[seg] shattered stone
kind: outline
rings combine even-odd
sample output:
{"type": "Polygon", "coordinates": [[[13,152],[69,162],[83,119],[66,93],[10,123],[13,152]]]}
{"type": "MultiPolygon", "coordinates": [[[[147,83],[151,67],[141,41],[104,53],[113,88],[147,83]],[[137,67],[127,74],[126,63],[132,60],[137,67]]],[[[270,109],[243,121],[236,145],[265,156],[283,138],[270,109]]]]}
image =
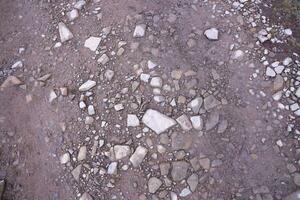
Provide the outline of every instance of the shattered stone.
{"type": "Polygon", "coordinates": [[[217,29],[215,28],[211,28],[206,30],[205,29],[204,35],[210,40],[218,40],[219,38],[219,33],[217,29]]]}
{"type": "Polygon", "coordinates": [[[266,70],[266,76],[273,77],[277,76],[276,75],[276,73],[271,67],[267,67],[266,70]]]}
{"type": "Polygon", "coordinates": [[[85,47],[91,50],[92,51],[96,51],[101,41],[101,37],[94,37],[93,36],[89,37],[89,38],[85,40],[84,47],[85,47]]]}
{"type": "Polygon", "coordinates": [[[148,187],[149,193],[150,193],[154,194],[160,187],[162,185],[162,181],[159,179],[155,177],[151,177],[148,182],[148,187]]]}
{"type": "Polygon", "coordinates": [[[153,87],[160,87],[158,88],[162,87],[163,83],[162,79],[159,77],[153,77],[150,82],[150,85],[153,87]]]}
{"type": "Polygon", "coordinates": [[[233,60],[239,60],[243,58],[244,54],[245,53],[241,50],[237,50],[235,51],[234,51],[231,57],[233,60]]]}
{"type": "Polygon", "coordinates": [[[191,137],[187,137],[185,134],[179,133],[173,133],[171,136],[171,145],[173,150],[180,150],[182,149],[187,150],[191,147],[192,143],[192,141],[191,137]]]}
{"type": "Polygon", "coordinates": [[[49,99],[50,104],[51,103],[58,97],[54,90],[50,90],[49,99]]]}
{"type": "Polygon", "coordinates": [[[75,180],[78,182],[79,180],[80,175],[82,166],[81,164],[79,165],[75,168],[73,169],[71,173],[75,180]]]}
{"type": "Polygon", "coordinates": [[[165,176],[169,174],[169,171],[171,167],[170,163],[161,163],[159,167],[160,167],[160,172],[162,176],[165,176]]]}
{"type": "Polygon", "coordinates": [[[205,126],[206,127],[206,131],[208,131],[212,129],[218,124],[219,120],[219,113],[218,111],[214,111],[210,113],[209,113],[205,126]]]}
{"type": "Polygon", "coordinates": [[[62,43],[67,41],[73,38],[74,37],[72,33],[63,22],[61,22],[58,24],[60,39],[62,43]]]}
{"type": "Polygon", "coordinates": [[[94,115],[95,114],[95,110],[93,105],[89,105],[88,108],[88,114],[90,115],[94,115]]]}
{"type": "Polygon", "coordinates": [[[94,118],[90,116],[86,116],[85,121],[86,126],[87,125],[91,125],[94,121],[94,118]]]}
{"type": "Polygon", "coordinates": [[[60,157],[60,162],[61,164],[65,164],[69,162],[70,160],[70,154],[68,153],[66,153],[61,156],[60,157]]]}
{"type": "Polygon", "coordinates": [[[114,175],[112,174],[117,174],[117,170],[118,162],[111,162],[108,167],[107,172],[109,174],[114,175]]]}
{"type": "Polygon", "coordinates": [[[71,10],[71,11],[67,13],[67,16],[69,21],[73,21],[77,18],[79,17],[79,13],[77,9],[75,9],[71,10]]]}
{"type": "Polygon", "coordinates": [[[133,36],[134,37],[138,38],[139,37],[144,37],[146,29],[146,25],[145,24],[141,24],[136,26],[134,31],[133,36]]]}
{"type": "Polygon", "coordinates": [[[77,157],[78,161],[81,161],[86,159],[87,149],[87,147],[86,146],[82,146],[81,148],[80,146],[79,152],[77,157]]]}
{"type": "Polygon", "coordinates": [[[84,193],[83,193],[79,200],[93,200],[93,198],[86,192],[84,193]]]}
{"type": "Polygon", "coordinates": [[[188,117],[184,114],[182,115],[176,119],[176,120],[183,130],[188,131],[192,129],[192,125],[188,117]]]}
{"type": "Polygon", "coordinates": [[[115,145],[113,148],[116,161],[117,160],[119,160],[129,156],[131,153],[130,147],[126,145],[115,145]]]}
{"type": "Polygon", "coordinates": [[[155,63],[150,60],[149,59],[147,63],[148,69],[152,70],[150,69],[154,69],[155,68],[159,65],[155,63]]]}
{"type": "Polygon", "coordinates": [[[109,63],[109,57],[105,54],[101,55],[101,56],[97,61],[97,62],[103,64],[101,65],[105,65],[108,61],[109,63]]]}
{"type": "Polygon", "coordinates": [[[201,167],[205,170],[209,170],[210,168],[210,160],[207,158],[201,158],[200,160],[199,158],[199,163],[201,167]]]}
{"type": "Polygon", "coordinates": [[[187,182],[191,191],[194,192],[196,190],[198,183],[199,179],[197,173],[196,175],[195,173],[191,175],[187,180],[187,182]]]}
{"type": "Polygon", "coordinates": [[[139,146],[138,146],[135,151],[130,158],[130,161],[134,167],[138,167],[143,161],[148,151],[145,147],[139,146]]]}
{"type": "Polygon", "coordinates": [[[200,97],[198,97],[194,99],[188,104],[188,107],[192,109],[192,111],[196,114],[198,114],[202,105],[203,101],[204,100],[200,97]]]}
{"type": "Polygon", "coordinates": [[[11,69],[20,68],[24,67],[23,66],[23,65],[22,61],[18,61],[14,63],[11,67],[11,69]]]}
{"type": "Polygon", "coordinates": [[[191,117],[190,118],[190,119],[192,123],[193,128],[197,130],[202,130],[203,126],[203,121],[201,117],[202,116],[193,116],[191,117]]]}
{"type": "Polygon", "coordinates": [[[184,188],[180,193],[179,196],[181,197],[185,197],[191,194],[191,192],[188,188],[184,188]]]}
{"type": "Polygon", "coordinates": [[[104,75],[107,80],[110,81],[113,79],[114,75],[114,71],[109,69],[105,71],[104,75]]]}
{"type": "Polygon", "coordinates": [[[84,83],[79,87],[79,91],[84,92],[84,91],[88,91],[89,90],[95,86],[96,86],[96,82],[91,80],[89,80],[84,83]]]}
{"type": "Polygon", "coordinates": [[[226,120],[222,120],[224,121],[221,121],[218,127],[217,133],[222,133],[226,131],[224,130],[226,130],[228,125],[228,121],[226,120]]]}
{"type": "Polygon", "coordinates": [[[22,84],[22,80],[21,82],[16,76],[8,76],[4,82],[2,83],[0,88],[2,92],[5,88],[12,86],[14,86],[22,84]]]}
{"type": "Polygon", "coordinates": [[[186,178],[188,167],[189,169],[189,164],[187,162],[183,161],[175,161],[177,162],[172,162],[172,168],[171,175],[173,180],[176,181],[180,181],[186,178]]]}
{"type": "Polygon", "coordinates": [[[75,3],[74,8],[75,8],[79,10],[80,10],[86,5],[86,1],[84,0],[79,0],[75,3]]]}
{"type": "Polygon", "coordinates": [[[127,126],[130,127],[135,127],[140,125],[140,124],[139,120],[137,116],[133,114],[128,114],[127,117],[127,126]]]}
{"type": "Polygon", "coordinates": [[[207,96],[204,100],[204,106],[205,110],[209,110],[221,104],[221,102],[216,99],[213,95],[211,95],[207,96]]]}
{"type": "Polygon", "coordinates": [[[124,109],[124,108],[123,104],[118,104],[114,106],[114,108],[116,111],[120,111],[124,109]]]}
{"type": "Polygon", "coordinates": [[[144,115],[142,119],[142,122],[156,133],[159,134],[160,134],[175,125],[176,125],[176,121],[169,117],[157,111],[152,109],[148,109],[144,115]]]}

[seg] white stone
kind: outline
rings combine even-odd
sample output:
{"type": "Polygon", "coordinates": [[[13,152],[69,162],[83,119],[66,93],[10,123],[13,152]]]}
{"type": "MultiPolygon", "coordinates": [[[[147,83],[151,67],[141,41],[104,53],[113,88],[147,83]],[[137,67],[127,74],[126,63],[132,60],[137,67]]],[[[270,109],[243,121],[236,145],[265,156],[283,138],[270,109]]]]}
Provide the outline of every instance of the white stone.
{"type": "Polygon", "coordinates": [[[127,126],[130,127],[135,127],[140,125],[140,124],[139,120],[137,116],[133,114],[128,114],[127,117],[127,126]]]}
{"type": "Polygon", "coordinates": [[[191,194],[191,192],[188,188],[184,188],[179,195],[181,197],[185,197],[191,194]]]}
{"type": "Polygon", "coordinates": [[[131,153],[130,147],[126,145],[115,145],[113,148],[116,161],[117,160],[119,160],[124,158],[130,155],[131,153]]]}
{"type": "Polygon", "coordinates": [[[82,91],[87,91],[94,87],[95,85],[96,87],[96,82],[92,80],[87,80],[86,82],[82,84],[79,88],[79,91],[84,92],[82,91]]]}
{"type": "Polygon", "coordinates": [[[193,116],[191,117],[190,118],[190,119],[192,123],[193,128],[197,130],[202,130],[203,126],[203,121],[201,117],[202,116],[193,116]]]}
{"type": "Polygon", "coordinates": [[[150,82],[150,85],[153,87],[162,87],[163,83],[162,79],[159,77],[153,77],[150,82]]]}
{"type": "Polygon", "coordinates": [[[295,93],[295,94],[299,99],[300,97],[300,88],[299,86],[295,93]]]}
{"type": "Polygon", "coordinates": [[[244,54],[245,53],[241,50],[237,50],[233,52],[232,57],[233,60],[238,60],[243,58],[244,54]]]}
{"type": "Polygon", "coordinates": [[[281,74],[285,68],[283,65],[280,65],[278,66],[274,69],[277,74],[281,74]]]}
{"type": "Polygon", "coordinates": [[[107,80],[110,81],[113,79],[114,75],[114,71],[109,69],[105,71],[104,75],[107,80]]]}
{"type": "Polygon", "coordinates": [[[184,114],[182,115],[176,119],[176,120],[183,130],[188,131],[192,129],[193,128],[191,123],[188,117],[184,114]]]}
{"type": "Polygon", "coordinates": [[[94,115],[95,114],[95,110],[93,105],[89,105],[88,108],[88,114],[90,115],[94,115]]]}
{"type": "Polygon", "coordinates": [[[142,122],[156,133],[159,134],[165,131],[175,125],[176,125],[176,121],[169,117],[157,111],[152,109],[148,109],[144,115],[142,119],[142,122]]]}
{"type": "Polygon", "coordinates": [[[81,10],[86,3],[86,1],[84,0],[80,0],[76,2],[74,6],[74,8],[79,9],[77,10],[81,10]]]}
{"type": "Polygon", "coordinates": [[[70,160],[70,154],[68,153],[66,153],[60,156],[60,162],[61,164],[65,164],[69,162],[70,160]]]}
{"type": "Polygon", "coordinates": [[[57,95],[54,90],[51,90],[49,96],[49,101],[50,103],[54,101],[57,97],[57,95]]]}
{"type": "Polygon", "coordinates": [[[192,111],[196,114],[198,114],[201,106],[203,102],[203,98],[199,97],[198,97],[194,99],[189,103],[188,102],[188,107],[192,109],[192,111]]]}
{"type": "Polygon", "coordinates": [[[148,83],[150,78],[150,75],[148,74],[142,73],[140,76],[141,81],[148,83]]]}
{"type": "Polygon", "coordinates": [[[266,72],[266,76],[273,77],[277,76],[276,75],[276,73],[271,67],[267,67],[266,72]]]}
{"type": "Polygon", "coordinates": [[[272,95],[272,97],[275,101],[279,101],[281,99],[282,95],[282,91],[278,91],[278,92],[272,95]]]}
{"type": "Polygon", "coordinates": [[[143,37],[145,34],[146,29],[146,25],[144,24],[139,24],[141,25],[137,25],[135,28],[133,35],[133,37],[143,37]]]}
{"type": "Polygon", "coordinates": [[[155,63],[150,60],[148,60],[147,67],[148,65],[148,69],[153,69],[157,67],[159,65],[155,63]]]}
{"type": "Polygon", "coordinates": [[[217,29],[215,28],[211,28],[206,30],[205,29],[204,35],[210,40],[218,40],[219,38],[219,33],[217,29]]]}
{"type": "Polygon", "coordinates": [[[287,36],[291,36],[292,34],[292,30],[288,28],[289,29],[285,29],[284,32],[287,36]]]}
{"type": "Polygon", "coordinates": [[[72,33],[63,22],[61,22],[58,24],[60,39],[62,43],[67,41],[73,38],[74,37],[72,33]]]}
{"type": "Polygon", "coordinates": [[[114,106],[114,109],[117,111],[123,110],[124,108],[123,104],[118,104],[114,106]]]}
{"type": "Polygon", "coordinates": [[[86,192],[84,193],[83,193],[79,200],[93,200],[93,198],[86,192]]]}
{"type": "Polygon", "coordinates": [[[130,161],[134,167],[138,167],[143,161],[148,151],[145,147],[139,146],[138,146],[135,151],[130,158],[130,161]]]}
{"type": "Polygon", "coordinates": [[[103,64],[101,65],[105,65],[108,61],[109,63],[109,57],[105,54],[101,55],[101,56],[97,61],[97,62],[103,64]]]}
{"type": "Polygon", "coordinates": [[[291,63],[293,62],[292,58],[288,57],[284,59],[283,64],[283,65],[287,66],[291,63]]]}
{"type": "Polygon", "coordinates": [[[149,193],[150,193],[154,194],[160,187],[162,185],[162,181],[159,179],[155,177],[151,177],[148,181],[148,187],[149,193]]]}
{"type": "Polygon", "coordinates": [[[12,69],[19,68],[23,67],[23,65],[22,61],[18,61],[14,63],[11,67],[12,69]]]}
{"type": "Polygon", "coordinates": [[[67,18],[68,16],[69,21],[72,21],[79,17],[79,14],[77,9],[75,9],[71,10],[71,11],[67,13],[67,18]]]}
{"type": "Polygon", "coordinates": [[[109,164],[107,171],[108,174],[116,174],[117,172],[117,167],[118,163],[117,162],[113,162],[109,164]]]}
{"type": "Polygon", "coordinates": [[[176,193],[174,192],[170,192],[170,194],[171,200],[178,200],[178,197],[176,193]]]}
{"type": "Polygon", "coordinates": [[[81,109],[86,108],[86,104],[82,101],[80,101],[79,104],[79,108],[81,109]]]}
{"type": "Polygon", "coordinates": [[[87,149],[87,147],[85,146],[81,146],[83,147],[80,147],[77,158],[79,160],[77,161],[81,161],[85,159],[86,159],[87,149]]]}
{"type": "Polygon", "coordinates": [[[93,36],[89,37],[89,38],[85,40],[84,47],[85,47],[91,50],[92,51],[96,51],[101,41],[101,37],[94,37],[93,36]]]}

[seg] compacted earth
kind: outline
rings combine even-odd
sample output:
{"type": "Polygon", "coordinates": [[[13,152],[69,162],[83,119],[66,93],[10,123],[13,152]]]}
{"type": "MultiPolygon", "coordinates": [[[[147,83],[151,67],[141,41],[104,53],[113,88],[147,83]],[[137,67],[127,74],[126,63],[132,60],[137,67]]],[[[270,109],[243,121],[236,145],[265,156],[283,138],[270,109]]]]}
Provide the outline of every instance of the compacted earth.
{"type": "Polygon", "coordinates": [[[179,200],[300,200],[300,73],[300,25],[299,2],[291,0],[276,1],[250,0],[14,0],[1,0],[0,7],[0,199],[5,200],[179,200]]]}

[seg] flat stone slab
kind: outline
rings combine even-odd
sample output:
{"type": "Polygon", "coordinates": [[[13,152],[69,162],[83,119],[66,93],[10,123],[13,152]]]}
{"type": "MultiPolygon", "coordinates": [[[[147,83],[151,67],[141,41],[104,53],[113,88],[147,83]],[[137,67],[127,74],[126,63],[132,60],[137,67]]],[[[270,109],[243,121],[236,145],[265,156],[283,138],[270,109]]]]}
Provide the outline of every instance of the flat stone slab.
{"type": "Polygon", "coordinates": [[[142,122],[156,133],[159,134],[163,133],[165,131],[175,125],[176,125],[176,121],[173,119],[157,111],[152,109],[148,109],[144,115],[142,119],[142,122]]]}

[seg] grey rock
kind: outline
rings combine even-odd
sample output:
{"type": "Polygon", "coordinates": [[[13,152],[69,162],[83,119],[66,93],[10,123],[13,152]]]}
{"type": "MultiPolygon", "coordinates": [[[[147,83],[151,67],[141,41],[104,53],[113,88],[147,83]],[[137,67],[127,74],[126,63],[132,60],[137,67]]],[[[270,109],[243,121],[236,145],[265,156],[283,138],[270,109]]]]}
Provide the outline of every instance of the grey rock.
{"type": "Polygon", "coordinates": [[[81,161],[85,159],[86,159],[87,149],[87,147],[85,146],[81,146],[83,147],[80,147],[77,159],[79,160],[77,161],[81,161]]]}
{"type": "Polygon", "coordinates": [[[117,174],[117,172],[118,162],[111,162],[108,167],[107,172],[107,173],[112,175],[113,174],[117,174]]]}
{"type": "Polygon", "coordinates": [[[181,127],[184,131],[188,131],[192,129],[193,127],[188,117],[186,117],[188,116],[184,114],[182,115],[176,119],[176,120],[181,127]]]}
{"type": "Polygon", "coordinates": [[[206,126],[206,131],[208,131],[212,129],[218,124],[219,120],[219,112],[215,110],[215,111],[210,112],[206,121],[205,128],[206,126]]]}
{"type": "Polygon", "coordinates": [[[140,122],[137,116],[133,114],[128,114],[127,117],[127,126],[130,127],[135,127],[140,125],[140,122]]]}
{"type": "Polygon", "coordinates": [[[283,199],[284,200],[300,200],[300,190],[299,190],[295,192],[294,192],[283,199]]]}
{"type": "Polygon", "coordinates": [[[222,133],[226,131],[224,130],[226,130],[228,125],[228,121],[226,120],[222,120],[219,124],[218,128],[217,133],[222,133]]]}
{"type": "Polygon", "coordinates": [[[63,22],[61,22],[58,24],[60,39],[62,43],[67,41],[73,38],[74,37],[72,33],[63,22]]]}
{"type": "Polygon", "coordinates": [[[199,158],[199,163],[202,168],[206,170],[209,170],[210,168],[210,160],[207,158],[201,158],[200,160],[199,158]]]}
{"type": "Polygon", "coordinates": [[[161,174],[162,175],[164,176],[169,174],[169,171],[171,167],[170,163],[162,163],[159,165],[161,174]]]}
{"type": "Polygon", "coordinates": [[[110,81],[113,79],[114,75],[114,71],[109,69],[105,71],[104,75],[107,80],[110,81]]]}
{"type": "Polygon", "coordinates": [[[141,25],[137,25],[135,28],[133,35],[133,37],[137,37],[135,38],[140,37],[144,37],[146,29],[146,25],[144,24],[139,24],[141,25]]]}
{"type": "Polygon", "coordinates": [[[159,189],[162,184],[162,181],[159,179],[155,177],[151,177],[148,182],[148,188],[149,192],[153,194],[154,193],[159,189]]]}
{"type": "Polygon", "coordinates": [[[219,31],[215,28],[212,28],[205,30],[204,35],[210,40],[218,40],[219,38],[219,31]]]}
{"type": "Polygon", "coordinates": [[[5,189],[5,181],[4,180],[0,180],[0,200],[1,200],[5,189]]]}
{"type": "Polygon", "coordinates": [[[156,133],[159,134],[160,134],[170,128],[176,124],[176,121],[169,117],[157,111],[152,109],[148,109],[144,115],[142,119],[142,122],[156,133]]]}
{"type": "Polygon", "coordinates": [[[101,37],[94,37],[93,36],[89,37],[89,38],[85,40],[84,47],[85,47],[91,50],[92,51],[96,51],[101,41],[101,37]]]}
{"type": "Polygon", "coordinates": [[[185,197],[191,194],[191,192],[188,188],[184,188],[180,193],[179,196],[181,197],[185,197]]]}
{"type": "Polygon", "coordinates": [[[148,151],[145,147],[139,146],[138,146],[135,151],[130,158],[130,161],[134,167],[138,167],[143,161],[148,151]]]}
{"type": "Polygon", "coordinates": [[[186,178],[188,167],[189,169],[189,164],[187,162],[183,161],[177,161],[172,163],[172,168],[171,175],[173,180],[176,181],[180,181],[186,178]]]}
{"type": "Polygon", "coordinates": [[[192,100],[192,101],[188,103],[188,107],[192,109],[192,111],[196,114],[198,114],[201,107],[203,103],[203,99],[202,97],[198,97],[192,100]]]}
{"type": "Polygon", "coordinates": [[[126,145],[115,145],[113,148],[116,161],[117,160],[119,160],[129,156],[131,153],[130,147],[126,145]]]}
{"type": "Polygon", "coordinates": [[[82,91],[87,91],[94,87],[95,85],[96,87],[96,82],[91,80],[89,80],[84,83],[79,87],[79,91],[84,92],[82,91]]]}
{"type": "Polygon", "coordinates": [[[86,192],[84,193],[83,193],[79,200],[93,200],[93,198],[86,192]]]}
{"type": "Polygon", "coordinates": [[[98,60],[96,61],[99,63],[103,65],[104,65],[109,62],[109,56],[108,58],[107,54],[102,54],[98,60]]]}
{"type": "Polygon", "coordinates": [[[75,168],[73,169],[71,173],[75,180],[78,181],[79,181],[79,179],[81,171],[82,165],[81,164],[79,165],[75,168]]]}
{"type": "Polygon", "coordinates": [[[196,190],[199,180],[198,175],[194,173],[194,174],[191,175],[187,180],[187,182],[191,191],[194,192],[196,190]]]}
{"type": "Polygon", "coordinates": [[[221,102],[216,99],[213,95],[211,95],[207,96],[204,100],[204,108],[207,110],[209,110],[219,105],[220,105],[221,102]]]}
{"type": "Polygon", "coordinates": [[[203,124],[204,124],[202,119],[201,116],[194,116],[190,117],[190,119],[192,123],[193,128],[197,130],[202,130],[203,126],[203,124]]]}
{"type": "Polygon", "coordinates": [[[300,173],[295,173],[294,175],[294,179],[293,179],[295,184],[298,186],[300,186],[300,173]]]}

